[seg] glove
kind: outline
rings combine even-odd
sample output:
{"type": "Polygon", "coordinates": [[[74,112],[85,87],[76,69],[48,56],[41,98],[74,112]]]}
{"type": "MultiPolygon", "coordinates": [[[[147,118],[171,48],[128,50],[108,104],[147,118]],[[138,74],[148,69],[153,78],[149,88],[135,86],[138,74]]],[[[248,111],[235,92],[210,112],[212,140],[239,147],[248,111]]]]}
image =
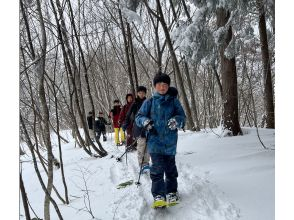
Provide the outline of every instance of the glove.
{"type": "Polygon", "coordinates": [[[175,118],[172,118],[168,120],[168,125],[169,129],[174,130],[176,129],[178,124],[175,118]]]}
{"type": "Polygon", "coordinates": [[[144,128],[148,131],[152,130],[154,123],[152,120],[146,119],[148,120],[145,120],[143,124],[144,128]]]}

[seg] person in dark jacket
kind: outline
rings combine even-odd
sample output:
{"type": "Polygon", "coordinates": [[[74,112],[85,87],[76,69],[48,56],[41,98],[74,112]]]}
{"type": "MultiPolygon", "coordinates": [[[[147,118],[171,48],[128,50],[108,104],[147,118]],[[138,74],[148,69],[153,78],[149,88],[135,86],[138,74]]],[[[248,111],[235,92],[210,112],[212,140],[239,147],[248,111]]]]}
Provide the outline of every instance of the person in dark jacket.
{"type": "Polygon", "coordinates": [[[135,98],[135,102],[134,102],[127,113],[125,121],[122,127],[124,131],[131,123],[133,126],[133,137],[137,140],[137,144],[138,162],[140,168],[142,162],[142,168],[141,172],[147,172],[150,170],[149,165],[150,156],[146,148],[146,138],[144,130],[142,127],[138,127],[135,122],[135,116],[139,110],[146,98],[146,94],[147,90],[145,86],[139,86],[137,90],[137,97],[135,98]]]}
{"type": "Polygon", "coordinates": [[[119,100],[114,100],[114,106],[111,110],[109,115],[112,120],[113,124],[114,132],[115,133],[114,136],[115,143],[117,146],[121,146],[125,139],[124,133],[121,127],[120,126],[119,121],[119,117],[121,109],[121,106],[119,100]]]}
{"type": "Polygon", "coordinates": [[[95,121],[95,130],[96,136],[98,139],[99,140],[102,133],[103,137],[103,141],[106,141],[107,140],[106,133],[106,125],[110,125],[110,123],[107,123],[106,119],[103,116],[103,112],[99,112],[99,114],[95,121]]]}
{"type": "Polygon", "coordinates": [[[138,112],[135,120],[137,125],[140,127],[144,127],[147,131],[147,147],[151,157],[152,163],[150,170],[150,175],[152,182],[152,186],[151,191],[154,198],[154,202],[153,207],[160,207],[165,206],[169,203],[177,203],[179,198],[177,189],[178,187],[177,180],[178,174],[175,159],[178,135],[177,133],[179,128],[184,128],[186,117],[182,106],[176,96],[172,94],[175,91],[170,91],[170,78],[167,74],[159,73],[154,76],[153,83],[156,92],[153,94],[152,98],[145,101],[144,102],[138,112]]]}
{"type": "Polygon", "coordinates": [[[88,113],[87,120],[89,130],[89,134],[92,141],[95,141],[95,134],[93,124],[93,112],[91,111],[88,113]]]}
{"type": "MultiPolygon", "coordinates": [[[[133,103],[133,95],[129,93],[129,94],[126,95],[126,104],[123,106],[119,116],[119,122],[118,122],[121,127],[124,122],[126,117],[126,115],[130,107],[133,103]]],[[[126,143],[127,146],[131,145],[133,141],[132,128],[133,127],[132,124],[129,124],[125,130],[124,129],[124,133],[126,130],[127,134],[126,143]]]]}

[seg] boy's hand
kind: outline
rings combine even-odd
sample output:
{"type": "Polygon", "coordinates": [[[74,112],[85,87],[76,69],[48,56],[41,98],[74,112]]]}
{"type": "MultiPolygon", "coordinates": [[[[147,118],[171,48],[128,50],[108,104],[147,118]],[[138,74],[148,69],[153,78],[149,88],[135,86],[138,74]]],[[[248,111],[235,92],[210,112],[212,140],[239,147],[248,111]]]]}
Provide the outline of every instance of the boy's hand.
{"type": "Polygon", "coordinates": [[[152,120],[146,119],[148,120],[145,120],[143,124],[144,128],[148,131],[150,131],[153,127],[154,122],[152,120]]]}
{"type": "Polygon", "coordinates": [[[169,129],[174,130],[176,129],[178,124],[175,118],[172,118],[168,120],[168,125],[169,129]]]}

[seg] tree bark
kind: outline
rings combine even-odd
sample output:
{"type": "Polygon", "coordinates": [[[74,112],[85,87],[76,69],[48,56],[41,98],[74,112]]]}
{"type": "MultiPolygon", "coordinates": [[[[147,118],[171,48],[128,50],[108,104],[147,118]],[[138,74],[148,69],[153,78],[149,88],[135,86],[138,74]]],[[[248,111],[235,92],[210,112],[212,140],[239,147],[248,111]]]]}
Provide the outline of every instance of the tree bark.
{"type": "MultiPolygon", "coordinates": [[[[125,24],[127,25],[127,29],[128,41],[130,57],[131,62],[132,72],[134,76],[135,86],[135,90],[137,90],[138,86],[138,80],[136,64],[134,53],[134,48],[132,39],[132,35],[130,27],[130,24],[129,23],[125,24]]],[[[135,92],[133,95],[136,96],[135,92]]]]}
{"type": "Polygon", "coordinates": [[[20,172],[20,187],[22,198],[24,208],[25,214],[27,220],[31,220],[30,215],[29,207],[28,204],[28,200],[25,189],[24,184],[22,179],[22,175],[20,172]]]}
{"type": "Polygon", "coordinates": [[[47,43],[46,32],[42,13],[41,4],[39,0],[37,0],[37,8],[41,30],[42,48],[41,57],[38,64],[39,84],[39,96],[42,108],[44,129],[44,142],[47,149],[48,171],[48,177],[46,191],[47,189],[48,194],[45,195],[44,208],[44,219],[46,220],[50,220],[50,196],[52,191],[53,185],[53,159],[54,157],[52,152],[52,148],[50,136],[49,115],[49,110],[46,101],[45,89],[44,89],[45,67],[46,53],[47,43]]]}
{"type": "Polygon", "coordinates": [[[38,178],[42,188],[46,195],[47,196],[48,196],[55,209],[58,216],[60,220],[63,220],[63,218],[57,205],[54,199],[52,198],[47,189],[44,182],[43,181],[40,172],[38,168],[36,157],[34,151],[34,147],[32,141],[31,141],[27,130],[22,116],[20,113],[20,123],[22,127],[23,131],[26,141],[27,144],[31,152],[33,160],[34,168],[36,172],[38,178]]]}
{"type": "Polygon", "coordinates": [[[123,37],[125,53],[125,58],[126,56],[128,74],[131,87],[132,93],[135,94],[135,90],[134,83],[132,75],[132,70],[129,51],[130,50],[129,47],[130,47],[129,43],[127,39],[127,35],[125,29],[122,14],[120,8],[118,10],[120,23],[123,37]]]}
{"type": "MultiPolygon", "coordinates": [[[[229,44],[232,39],[233,33],[230,25],[226,34],[225,41],[220,47],[221,76],[222,80],[223,98],[224,98],[223,103],[224,107],[223,118],[223,122],[224,128],[230,130],[234,136],[238,135],[243,133],[240,127],[238,113],[238,101],[237,80],[236,65],[235,61],[235,57],[228,59],[225,55],[225,50],[229,44]]],[[[217,12],[217,24],[218,28],[225,26],[228,21],[231,13],[223,8],[218,8],[216,14],[217,12]]]]}
{"type": "Polygon", "coordinates": [[[191,96],[191,102],[193,115],[194,117],[194,119],[193,123],[195,121],[194,125],[192,129],[196,131],[200,131],[200,127],[199,122],[197,110],[195,97],[194,94],[192,86],[192,84],[190,76],[188,64],[184,57],[184,72],[186,76],[188,84],[188,86],[191,96]]]}
{"type": "Polygon", "coordinates": [[[265,11],[264,9],[263,2],[259,0],[257,0],[257,4],[259,13],[259,30],[261,49],[263,68],[263,73],[264,95],[264,106],[266,114],[266,128],[275,128],[275,115],[274,111],[273,92],[272,83],[271,68],[270,61],[268,44],[266,28],[265,11]]]}
{"type": "MultiPolygon", "coordinates": [[[[81,55],[83,68],[84,68],[84,74],[87,87],[88,96],[90,100],[91,105],[93,114],[93,120],[92,122],[94,126],[95,122],[95,109],[93,100],[90,87],[88,76],[88,70],[85,59],[83,51],[81,45],[76,28],[74,20],[74,17],[70,1],[68,0],[68,4],[70,12],[71,23],[75,34],[77,43],[78,43],[79,51],[81,55]]],[[[97,148],[91,140],[90,141],[90,143],[94,150],[102,157],[107,155],[107,153],[103,147],[102,146],[98,139],[96,139],[96,143],[98,144],[99,148],[97,148]]],[[[85,132],[87,138],[88,133],[87,125],[85,132]]],[[[85,125],[84,128],[85,130],[85,125]]],[[[89,138],[90,139],[90,135],[89,138]]]]}

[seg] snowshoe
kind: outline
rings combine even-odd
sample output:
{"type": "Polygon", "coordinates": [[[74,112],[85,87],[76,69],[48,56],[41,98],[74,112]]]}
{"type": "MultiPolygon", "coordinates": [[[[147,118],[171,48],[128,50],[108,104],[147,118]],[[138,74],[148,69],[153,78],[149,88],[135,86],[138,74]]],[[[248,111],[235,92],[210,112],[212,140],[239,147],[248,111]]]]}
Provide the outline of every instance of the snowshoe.
{"type": "Polygon", "coordinates": [[[171,192],[173,193],[168,193],[167,196],[167,201],[169,208],[170,206],[174,206],[178,204],[179,204],[179,196],[178,192],[171,192]]]}
{"type": "Polygon", "coordinates": [[[116,188],[119,189],[124,188],[128,186],[133,184],[133,180],[131,180],[121,183],[119,185],[118,184],[116,188]]]}
{"type": "Polygon", "coordinates": [[[168,204],[166,203],[168,202],[166,202],[164,197],[160,195],[157,195],[154,199],[154,201],[151,207],[155,209],[162,208],[166,208],[168,204]]]}

